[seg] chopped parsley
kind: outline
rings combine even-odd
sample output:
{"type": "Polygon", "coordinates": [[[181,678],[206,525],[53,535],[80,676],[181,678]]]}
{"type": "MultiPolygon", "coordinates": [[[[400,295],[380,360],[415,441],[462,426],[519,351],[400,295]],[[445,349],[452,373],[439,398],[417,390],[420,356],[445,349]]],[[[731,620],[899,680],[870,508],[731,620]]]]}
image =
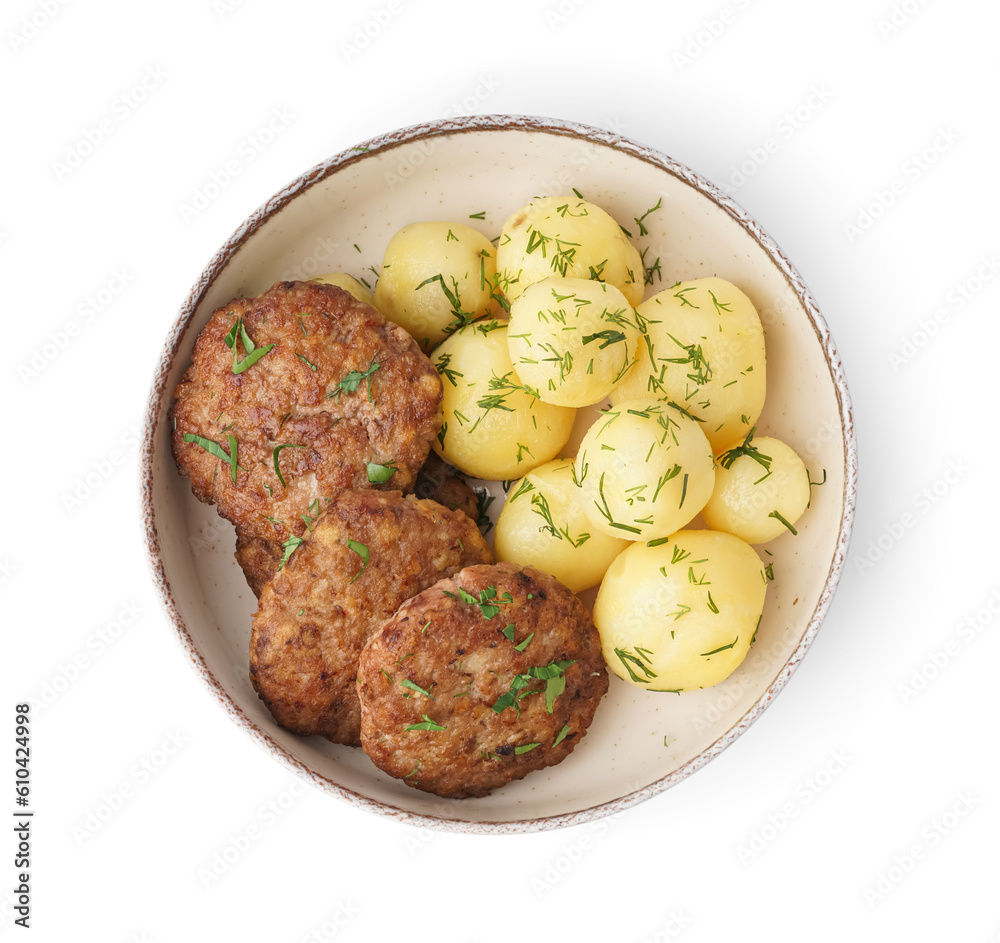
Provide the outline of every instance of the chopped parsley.
{"type": "Polygon", "coordinates": [[[277,345],[273,343],[257,348],[247,333],[242,316],[238,316],[231,329],[223,340],[229,348],[233,350],[234,357],[232,370],[233,374],[240,374],[259,361],[277,345]],[[242,341],[246,355],[243,360],[239,360],[238,347],[238,341],[242,341]]]}
{"type": "Polygon", "coordinates": [[[278,568],[279,572],[283,568],[294,551],[304,542],[304,538],[296,536],[292,536],[281,544],[284,549],[284,553],[279,563],[278,568]]]}
{"type": "Polygon", "coordinates": [[[403,687],[417,692],[427,697],[432,700],[436,700],[428,691],[413,682],[409,679],[405,679],[399,684],[403,687]]]}
{"type": "Polygon", "coordinates": [[[515,630],[515,625],[511,623],[501,630],[501,634],[513,644],[516,651],[523,653],[533,638],[535,633],[531,633],[520,643],[514,644],[515,630]]]}
{"type": "MultiPolygon", "coordinates": [[[[478,599],[460,587],[457,595],[444,590],[444,595],[454,599],[458,599],[466,603],[480,607],[483,615],[486,619],[491,619],[500,612],[500,607],[490,601],[498,598],[496,587],[492,584],[480,592],[478,599]]],[[[497,600],[502,603],[512,603],[513,599],[509,592],[506,592],[497,600]]]]}
{"type": "Polygon", "coordinates": [[[393,465],[384,465],[371,462],[366,463],[368,481],[371,483],[385,483],[391,479],[398,469],[393,465]]]}
{"type": "Polygon", "coordinates": [[[509,707],[514,707],[519,717],[521,713],[519,702],[523,697],[544,691],[547,714],[552,714],[555,700],[565,689],[565,669],[575,663],[575,660],[552,661],[548,665],[531,667],[524,673],[519,674],[514,677],[507,692],[501,695],[492,706],[493,711],[499,714],[509,707]],[[523,690],[536,679],[546,681],[544,688],[536,688],[529,690],[523,690]]]}
{"type": "Polygon", "coordinates": [[[228,455],[221,446],[214,441],[192,433],[185,433],[183,438],[184,442],[192,442],[200,446],[214,456],[229,464],[231,476],[234,486],[237,482],[237,469],[247,471],[243,466],[238,465],[238,441],[236,436],[230,434],[226,436],[230,451],[228,455]]]}
{"type": "Polygon", "coordinates": [[[342,394],[355,392],[358,388],[362,381],[367,381],[367,391],[368,401],[372,402],[371,387],[371,377],[382,365],[374,359],[365,371],[350,371],[345,378],[338,383],[335,389],[327,393],[327,399],[336,399],[342,394]]]}
{"type": "Polygon", "coordinates": [[[363,562],[361,568],[350,582],[356,581],[365,570],[369,562],[370,554],[368,547],[362,543],[350,539],[346,539],[346,544],[349,549],[360,556],[363,562]]]}
{"type": "Polygon", "coordinates": [[[447,729],[447,727],[437,724],[427,714],[421,714],[423,722],[409,725],[404,728],[405,731],[425,730],[430,731],[439,731],[447,729]]]}
{"type": "Polygon", "coordinates": [[[308,447],[305,445],[299,445],[287,443],[278,445],[273,449],[272,457],[274,469],[279,481],[283,487],[288,488],[279,466],[279,454],[281,450],[289,447],[301,449],[308,447]]]}

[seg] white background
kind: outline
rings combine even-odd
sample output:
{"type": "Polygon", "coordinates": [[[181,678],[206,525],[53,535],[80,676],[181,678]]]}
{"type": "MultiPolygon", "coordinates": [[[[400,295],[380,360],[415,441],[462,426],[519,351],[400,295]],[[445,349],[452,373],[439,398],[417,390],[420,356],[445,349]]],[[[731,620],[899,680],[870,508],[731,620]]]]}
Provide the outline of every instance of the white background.
{"type": "MultiPolygon", "coordinates": [[[[3,308],[0,381],[5,410],[0,588],[6,636],[0,709],[12,757],[14,704],[33,700],[32,930],[36,940],[500,940],[523,934],[583,940],[936,940],[1000,941],[1000,764],[997,749],[1000,575],[996,536],[998,287],[997,176],[997,5],[989,0],[853,0],[821,5],[792,0],[698,0],[683,4],[634,0],[485,4],[438,0],[354,3],[183,0],[155,7],[121,0],[12,0],[0,16],[0,87],[5,95],[0,249],[3,308]],[[859,429],[861,484],[854,538],[838,596],[810,654],[771,709],[721,757],[670,791],[613,819],[541,834],[473,837],[420,830],[357,810],[296,781],[229,722],[185,662],[148,579],[136,510],[138,425],[160,347],[188,290],[213,252],[258,205],[308,167],[375,134],[426,119],[477,112],[539,114],[611,128],[669,154],[729,189],[785,249],[817,297],[845,362],[859,429]],[[180,210],[233,157],[241,169],[203,211],[184,219],[180,210]],[[204,879],[214,860],[247,843],[222,876],[204,879]],[[103,288],[114,297],[98,311],[87,305],[103,288]],[[274,120],[270,144],[247,146],[274,120]]],[[[13,836],[0,854],[0,936],[20,939],[11,911],[13,836]]],[[[14,809],[12,758],[0,810],[14,809]]]]}

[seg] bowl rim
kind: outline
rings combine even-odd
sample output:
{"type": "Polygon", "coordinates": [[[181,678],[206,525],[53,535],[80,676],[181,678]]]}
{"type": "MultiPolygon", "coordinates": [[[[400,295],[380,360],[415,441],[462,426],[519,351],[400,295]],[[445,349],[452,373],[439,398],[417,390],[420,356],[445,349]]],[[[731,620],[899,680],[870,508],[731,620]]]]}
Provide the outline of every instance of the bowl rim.
{"type": "Polygon", "coordinates": [[[528,115],[486,114],[427,121],[387,132],[331,156],[295,178],[251,214],[213,256],[190,291],[160,351],[145,408],[139,472],[139,509],[143,524],[145,557],[162,608],[193,668],[220,705],[254,742],[286,767],[320,789],[365,810],[416,826],[472,834],[506,834],[535,832],[585,823],[626,810],[676,785],[723,752],[756,721],[793,674],[812,643],[827,612],[845,565],[854,518],[857,484],[857,446],[852,407],[843,364],[815,298],[794,266],[760,224],[716,184],[655,148],[637,142],[612,131],[568,120],[528,115]],[[704,750],[676,770],[628,794],[573,812],[526,819],[472,821],[405,809],[351,790],[312,770],[251,720],[218,682],[201,655],[177,607],[163,563],[153,499],[153,461],[161,407],[174,358],[208,289],[243,244],[270,218],[311,187],[349,165],[415,141],[472,132],[492,131],[542,133],[571,137],[620,151],[660,168],[701,193],[740,225],[758,244],[779,269],[810,320],[822,348],[835,390],[844,441],[844,471],[843,512],[835,550],[822,592],[798,645],[767,689],[733,725],[704,750]]]}

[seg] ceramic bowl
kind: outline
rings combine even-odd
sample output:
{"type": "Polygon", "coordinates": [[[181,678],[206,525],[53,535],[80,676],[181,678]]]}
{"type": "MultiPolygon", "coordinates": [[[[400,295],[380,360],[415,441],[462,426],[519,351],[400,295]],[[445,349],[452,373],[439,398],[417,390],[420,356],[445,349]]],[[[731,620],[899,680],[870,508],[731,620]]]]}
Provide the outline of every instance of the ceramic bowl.
{"type": "Polygon", "coordinates": [[[849,396],[840,359],[813,297],[784,253],[751,217],[710,182],[666,155],[613,133],[564,121],[518,116],[477,116],[415,126],[388,133],[335,156],[303,174],[254,213],[214,255],[190,292],[164,345],[148,403],[141,470],[142,510],[150,565],[162,606],[193,667],[239,727],[278,760],[321,789],[364,809],[419,825],[479,833],[524,832],[580,823],[622,810],[659,794],[707,764],[757,720],[798,666],[823,621],[845,560],[854,507],[856,450],[849,396]],[[826,476],[798,530],[767,545],[775,576],[755,642],[745,663],[721,685],[681,695],[645,693],[615,678],[588,734],[568,760],[480,799],[446,800],[413,789],[379,772],[360,750],[293,735],[276,725],[248,682],[248,641],[255,602],[234,560],[234,531],[211,507],[198,503],[171,458],[167,418],[174,388],[189,362],[196,336],[214,309],[235,297],[259,294],[276,281],[342,270],[373,281],[391,234],[408,222],[443,219],[463,222],[494,238],[509,214],[535,196],[569,193],[572,188],[607,210],[632,233],[649,266],[657,259],[662,280],[647,288],[647,294],[681,280],[716,274],[737,284],[755,303],[766,329],[769,392],[758,430],[787,440],[803,456],[814,480],[826,476]],[[632,222],[662,199],[661,208],[643,219],[646,235],[632,222]]]}

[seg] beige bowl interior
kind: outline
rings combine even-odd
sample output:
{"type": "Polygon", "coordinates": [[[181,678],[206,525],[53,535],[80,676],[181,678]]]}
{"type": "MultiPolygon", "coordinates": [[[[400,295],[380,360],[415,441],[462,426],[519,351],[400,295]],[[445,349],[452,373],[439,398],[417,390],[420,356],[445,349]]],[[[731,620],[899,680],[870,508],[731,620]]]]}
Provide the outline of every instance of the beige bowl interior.
{"type": "Polygon", "coordinates": [[[269,751],[322,788],[364,807],[424,824],[468,831],[524,831],[573,823],[613,812],[654,795],[688,775],[721,751],[756,718],[801,660],[828,606],[845,555],[853,508],[856,448],[841,364],[810,293],[769,237],[720,191],[663,155],[603,131],[542,119],[489,116],[404,129],[344,153],[307,173],[259,210],[216,255],[191,293],[164,351],[149,403],[142,487],[151,568],[168,616],[193,664],[239,725],[269,751]],[[292,735],[275,725],[248,681],[247,646],[255,602],[233,558],[234,530],[210,508],[197,502],[171,459],[166,423],[173,388],[188,364],[195,337],[213,310],[234,297],[258,294],[279,279],[343,270],[374,283],[384,246],[400,225],[438,218],[466,223],[495,238],[508,215],[535,195],[569,192],[572,187],[607,210],[630,231],[649,262],[659,257],[662,277],[646,294],[681,280],[713,274],[731,280],[746,292],[760,311],[767,333],[768,397],[758,431],[785,439],[803,455],[815,481],[826,475],[796,536],[786,535],[758,551],[774,572],[758,637],[745,663],[727,681],[711,689],[679,695],[643,693],[615,679],[588,735],[567,761],[481,799],[451,801],[420,793],[380,773],[361,751],[292,735]],[[646,217],[647,236],[632,222],[662,198],[662,208],[646,217]]]}

